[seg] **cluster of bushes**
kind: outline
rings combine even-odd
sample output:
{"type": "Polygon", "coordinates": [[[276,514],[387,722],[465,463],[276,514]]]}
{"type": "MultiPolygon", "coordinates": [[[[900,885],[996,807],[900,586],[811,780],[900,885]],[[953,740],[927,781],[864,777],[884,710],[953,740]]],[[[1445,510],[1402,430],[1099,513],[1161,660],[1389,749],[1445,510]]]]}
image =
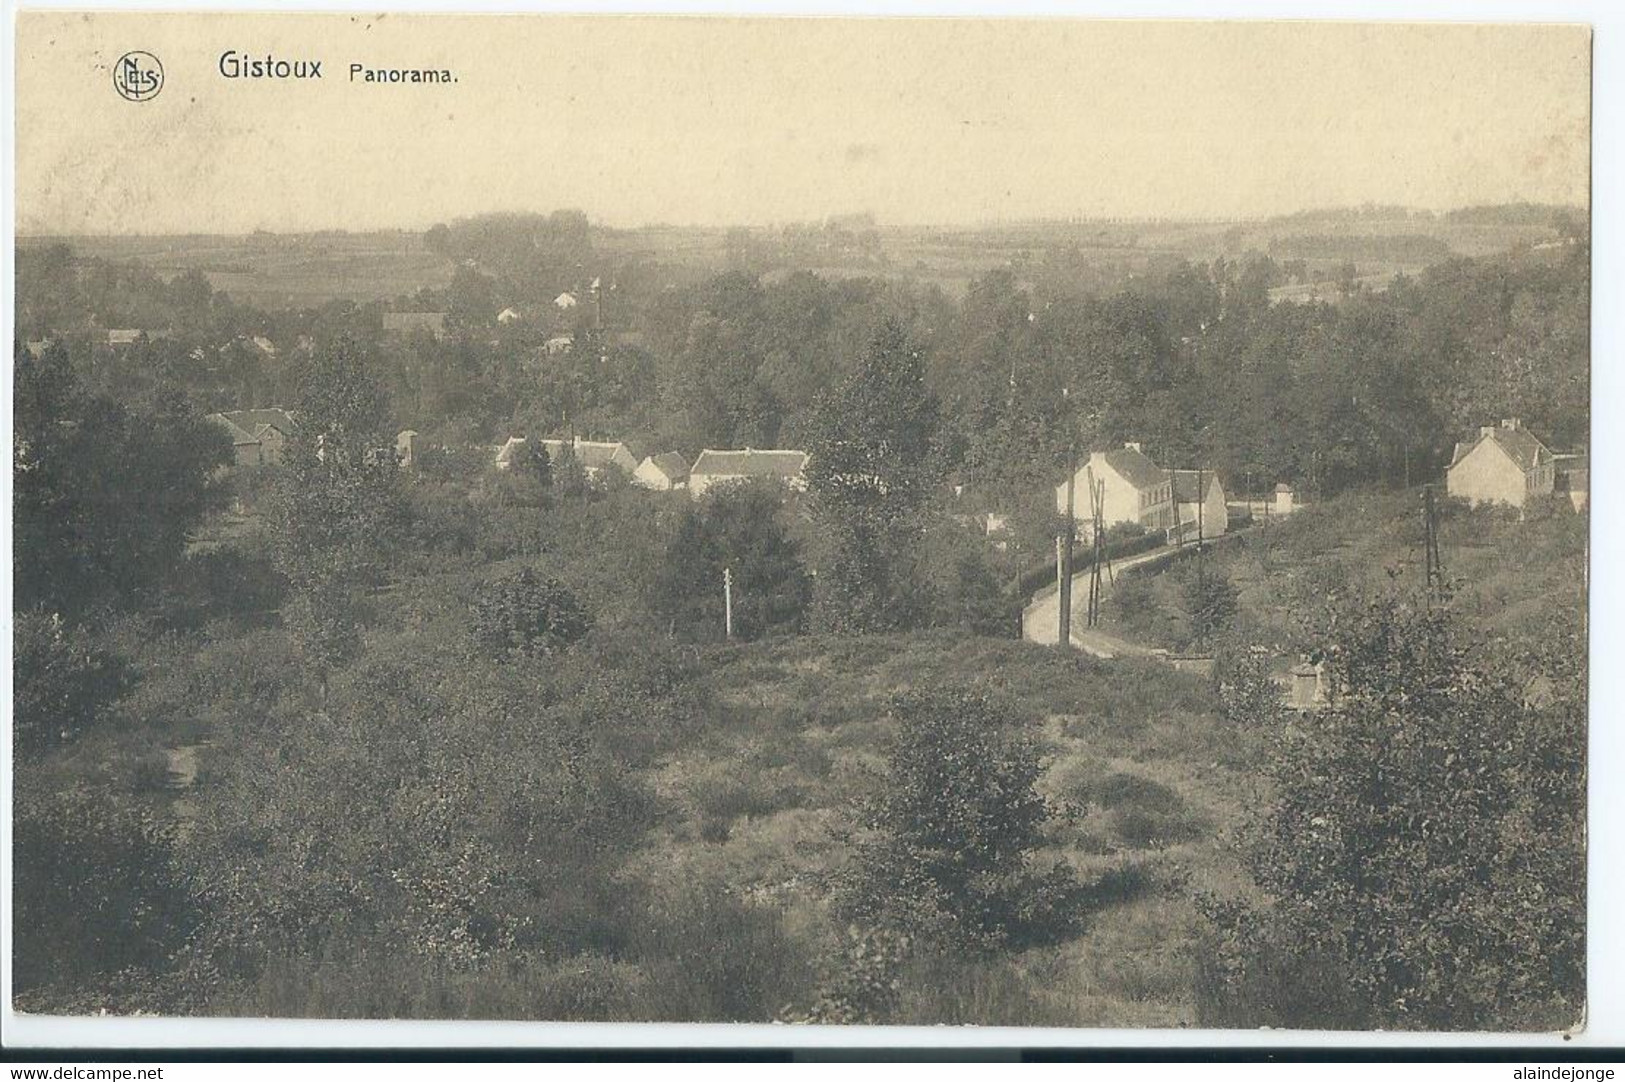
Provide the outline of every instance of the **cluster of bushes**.
{"type": "Polygon", "coordinates": [[[1211,1025],[1424,1028],[1562,1028],[1575,1024],[1583,1013],[1585,970],[1585,749],[1584,635],[1571,621],[1546,626],[1536,651],[1519,655],[1474,640],[1447,610],[1386,598],[1345,613],[1324,651],[1334,691],[1331,703],[1306,725],[1276,727],[1268,771],[1274,794],[1242,844],[1243,863],[1268,897],[1265,905],[1211,897],[1204,902],[1214,930],[1198,988],[1198,1019],[1211,1025]]]}

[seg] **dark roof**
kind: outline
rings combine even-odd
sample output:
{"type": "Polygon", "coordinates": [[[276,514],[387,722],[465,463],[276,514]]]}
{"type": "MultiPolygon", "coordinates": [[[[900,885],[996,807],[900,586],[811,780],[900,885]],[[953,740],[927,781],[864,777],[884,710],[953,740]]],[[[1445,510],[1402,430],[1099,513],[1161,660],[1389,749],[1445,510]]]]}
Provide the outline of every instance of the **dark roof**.
{"type": "MultiPolygon", "coordinates": [[[[547,448],[550,459],[556,459],[564,448],[572,449],[575,459],[585,468],[598,469],[612,464],[616,450],[625,448],[624,444],[619,442],[579,441],[574,442],[560,439],[545,439],[540,442],[547,448]]],[[[632,454],[628,448],[628,455],[632,454]]]]}
{"type": "Polygon", "coordinates": [[[689,466],[685,458],[677,452],[666,452],[661,454],[650,456],[650,463],[671,481],[679,481],[685,479],[689,474],[689,466]]]}
{"type": "Polygon", "coordinates": [[[756,476],[791,478],[800,475],[805,467],[808,457],[805,452],[789,450],[758,450],[748,449],[740,451],[714,450],[702,450],[691,471],[695,475],[756,476]]]}
{"type": "Polygon", "coordinates": [[[1551,461],[1551,452],[1536,438],[1523,428],[1511,428],[1499,426],[1480,434],[1476,439],[1456,445],[1451,465],[1455,465],[1485,439],[1490,439],[1497,443],[1521,470],[1528,472],[1544,461],[1551,461]]]}
{"type": "Polygon", "coordinates": [[[1106,463],[1110,466],[1134,487],[1141,489],[1150,488],[1168,481],[1167,472],[1156,466],[1154,462],[1142,453],[1131,448],[1120,448],[1104,452],[1103,456],[1106,463]]]}
{"type": "Polygon", "coordinates": [[[224,416],[249,431],[256,431],[262,425],[268,425],[286,434],[292,434],[296,429],[293,417],[289,412],[279,407],[270,407],[225,412],[224,416]]]}
{"type": "Polygon", "coordinates": [[[223,427],[232,438],[234,446],[256,444],[261,441],[251,432],[246,430],[222,413],[208,415],[208,420],[223,427]]]}
{"type": "Polygon", "coordinates": [[[209,419],[228,426],[235,444],[259,443],[260,434],[265,427],[274,428],[286,435],[292,435],[297,431],[294,419],[289,412],[279,407],[227,411],[211,415],[209,419]]]}
{"type": "Polygon", "coordinates": [[[1204,497],[1198,491],[1198,479],[1200,475],[1204,485],[1210,490],[1219,483],[1216,473],[1211,470],[1183,470],[1175,469],[1174,474],[1174,497],[1177,502],[1197,502],[1204,497]]]}

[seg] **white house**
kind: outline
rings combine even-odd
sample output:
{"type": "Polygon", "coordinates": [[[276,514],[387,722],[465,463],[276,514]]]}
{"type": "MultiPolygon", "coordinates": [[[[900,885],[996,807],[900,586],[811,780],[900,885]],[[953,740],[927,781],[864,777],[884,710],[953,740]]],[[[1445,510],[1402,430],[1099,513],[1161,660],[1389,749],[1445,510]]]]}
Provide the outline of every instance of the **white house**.
{"type": "Polygon", "coordinates": [[[1554,488],[1555,464],[1553,454],[1516,419],[1504,419],[1499,426],[1483,426],[1476,440],[1456,444],[1452,461],[1447,471],[1447,491],[1450,496],[1464,498],[1476,505],[1497,502],[1520,508],[1531,498],[1551,494],[1554,488]]]}
{"type": "Polygon", "coordinates": [[[554,305],[562,311],[575,308],[579,303],[576,295],[571,292],[563,292],[554,299],[554,305]]]}
{"type": "Polygon", "coordinates": [[[398,433],[395,442],[395,457],[401,467],[409,469],[415,467],[415,451],[418,434],[415,430],[407,429],[398,433]]]}
{"type": "Polygon", "coordinates": [[[652,490],[665,491],[687,487],[689,476],[689,465],[682,455],[674,451],[645,457],[633,473],[632,484],[652,490]]]}
{"type": "Polygon", "coordinates": [[[524,452],[528,445],[528,441],[522,437],[510,437],[502,446],[497,449],[494,462],[495,467],[500,470],[510,470],[515,460],[524,452]]]}
{"type": "Polygon", "coordinates": [[[809,457],[805,452],[790,450],[759,450],[747,448],[743,450],[703,450],[692,467],[689,477],[689,491],[696,500],[715,486],[758,479],[765,479],[782,483],[794,490],[805,489],[804,473],[809,457]]]}
{"type": "Polygon", "coordinates": [[[1225,493],[1221,481],[1215,472],[1210,470],[1174,470],[1174,494],[1181,534],[1185,540],[1193,540],[1199,537],[1209,538],[1223,535],[1228,530],[1228,513],[1225,493]]]}
{"type": "Polygon", "coordinates": [[[506,325],[517,321],[521,319],[521,313],[513,307],[506,307],[497,316],[497,322],[502,325],[506,325]]]}
{"type": "MultiPolygon", "coordinates": [[[[1087,462],[1076,471],[1073,513],[1075,521],[1087,523],[1093,519],[1090,485],[1103,486],[1103,526],[1108,529],[1120,523],[1138,523],[1149,529],[1166,529],[1174,525],[1173,483],[1169,471],[1159,468],[1142,451],[1140,443],[1129,442],[1119,449],[1092,452],[1087,462]]],[[[1056,509],[1064,516],[1067,500],[1065,482],[1056,488],[1056,509]]]]}
{"type": "Polygon", "coordinates": [[[239,466],[255,466],[278,463],[282,458],[286,443],[296,432],[295,421],[289,412],[279,407],[230,411],[208,415],[207,419],[223,427],[232,438],[235,464],[239,466]]]}
{"type": "Polygon", "coordinates": [[[634,474],[640,462],[627,445],[621,442],[587,441],[577,437],[572,440],[544,439],[540,441],[547,450],[551,462],[557,463],[565,450],[569,450],[588,478],[597,478],[605,469],[613,467],[628,475],[634,474]]]}

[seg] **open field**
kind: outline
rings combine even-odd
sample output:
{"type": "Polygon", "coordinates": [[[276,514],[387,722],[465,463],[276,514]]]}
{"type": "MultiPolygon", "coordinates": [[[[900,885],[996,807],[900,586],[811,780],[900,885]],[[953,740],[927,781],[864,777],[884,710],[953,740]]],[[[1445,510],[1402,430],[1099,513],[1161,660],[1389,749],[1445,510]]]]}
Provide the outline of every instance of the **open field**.
{"type": "Polygon", "coordinates": [[[451,279],[452,264],[423,248],[421,233],[399,231],[378,233],[256,234],[227,236],[124,236],[22,237],[18,241],[19,248],[66,242],[79,254],[114,261],[139,261],[166,278],[197,269],[206,274],[213,289],[227,292],[234,300],[264,309],[317,306],[334,299],[349,299],[362,302],[409,294],[425,287],[443,287],[451,279]]]}
{"type": "MultiPolygon", "coordinates": [[[[877,277],[939,287],[953,295],[962,294],[973,280],[995,268],[1012,268],[1025,279],[1056,253],[1065,253],[1065,265],[1113,288],[1160,265],[1179,260],[1202,262],[1260,252],[1282,259],[1302,258],[1307,274],[1334,277],[1342,263],[1354,261],[1366,288],[1382,288],[1397,273],[1416,274],[1434,260],[1451,256],[1478,256],[1551,242],[1557,235],[1547,221],[1469,221],[1397,211],[1390,215],[1302,215],[1276,219],[1202,222],[1162,221],[1044,221],[961,227],[881,227],[879,258],[798,255],[787,260],[772,253],[782,233],[777,227],[751,229],[745,233],[762,245],[770,274],[807,269],[826,277],[877,277]]],[[[313,306],[335,299],[376,300],[447,285],[453,263],[425,249],[420,232],[395,231],[374,233],[256,234],[231,236],[122,236],[20,237],[19,248],[66,242],[81,254],[117,261],[136,259],[166,277],[192,270],[204,271],[214,288],[262,308],[313,306]]],[[[595,231],[596,251],[608,263],[642,262],[715,273],[730,265],[729,230],[705,227],[649,226],[595,231]]],[[[1328,293],[1326,284],[1304,282],[1278,288],[1275,300],[1301,300],[1328,293]]]]}

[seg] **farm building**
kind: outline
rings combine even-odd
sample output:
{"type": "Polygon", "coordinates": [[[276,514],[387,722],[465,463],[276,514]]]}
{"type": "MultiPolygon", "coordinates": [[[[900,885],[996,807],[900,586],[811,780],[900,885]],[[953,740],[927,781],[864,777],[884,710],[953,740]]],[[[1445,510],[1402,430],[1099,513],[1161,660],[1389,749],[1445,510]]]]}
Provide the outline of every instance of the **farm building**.
{"type": "Polygon", "coordinates": [[[295,433],[296,427],[292,415],[278,406],[260,409],[238,410],[208,415],[208,419],[226,429],[233,441],[235,465],[240,466],[255,466],[273,464],[280,461],[287,441],[295,433]]]}
{"type": "Polygon", "coordinates": [[[589,441],[577,437],[572,440],[544,439],[539,442],[547,449],[550,461],[557,463],[564,452],[569,450],[588,478],[596,478],[607,468],[614,468],[629,476],[635,473],[640,462],[628,446],[623,442],[589,441]]]}
{"type": "Polygon", "coordinates": [[[759,450],[747,448],[743,450],[703,450],[690,470],[689,491],[696,500],[715,486],[760,479],[782,483],[795,490],[805,489],[804,471],[809,457],[805,452],[793,450],[759,450]]]}
{"type": "Polygon", "coordinates": [[[507,470],[511,469],[515,461],[528,448],[528,441],[522,437],[511,437],[495,451],[494,466],[500,470],[507,470]]]}
{"type": "Polygon", "coordinates": [[[576,295],[571,292],[561,292],[554,300],[554,304],[560,311],[576,308],[579,302],[576,295]]]}
{"type": "Polygon", "coordinates": [[[661,454],[645,457],[633,474],[633,484],[653,490],[666,491],[687,487],[689,475],[689,466],[683,456],[675,452],[666,452],[661,454]]]}
{"type": "Polygon", "coordinates": [[[1447,474],[1447,491],[1450,496],[1466,499],[1474,504],[1501,503],[1520,508],[1531,498],[1551,494],[1554,488],[1555,470],[1553,455],[1541,442],[1527,431],[1519,419],[1506,419],[1498,426],[1483,426],[1475,440],[1457,444],[1447,474]]]}
{"type": "Polygon", "coordinates": [[[1174,470],[1173,487],[1181,538],[1186,540],[1220,536],[1228,530],[1228,512],[1225,492],[1217,474],[1210,470],[1174,470]]]}
{"type": "MultiPolygon", "coordinates": [[[[1076,471],[1073,511],[1075,520],[1086,523],[1092,519],[1090,485],[1103,486],[1103,521],[1106,528],[1122,523],[1137,523],[1149,529],[1167,529],[1174,525],[1173,484],[1169,472],[1160,468],[1144,454],[1139,443],[1129,442],[1119,449],[1092,452],[1088,461],[1076,471]]],[[[1056,488],[1056,509],[1065,515],[1067,499],[1066,483],[1056,488]]]]}
{"type": "Polygon", "coordinates": [[[395,442],[395,458],[402,468],[413,468],[415,464],[415,457],[416,443],[419,433],[414,430],[406,429],[398,433],[395,442]]]}
{"type": "Polygon", "coordinates": [[[506,307],[497,316],[497,322],[502,325],[506,325],[520,320],[522,316],[518,310],[512,307],[506,307]]]}
{"type": "Polygon", "coordinates": [[[1584,511],[1588,507],[1589,485],[1589,460],[1587,454],[1556,454],[1554,458],[1555,477],[1553,491],[1567,498],[1576,512],[1584,511]]]}
{"type": "Polygon", "coordinates": [[[408,336],[421,332],[427,332],[436,338],[444,336],[446,312],[396,312],[383,314],[383,329],[385,333],[408,336]]]}

